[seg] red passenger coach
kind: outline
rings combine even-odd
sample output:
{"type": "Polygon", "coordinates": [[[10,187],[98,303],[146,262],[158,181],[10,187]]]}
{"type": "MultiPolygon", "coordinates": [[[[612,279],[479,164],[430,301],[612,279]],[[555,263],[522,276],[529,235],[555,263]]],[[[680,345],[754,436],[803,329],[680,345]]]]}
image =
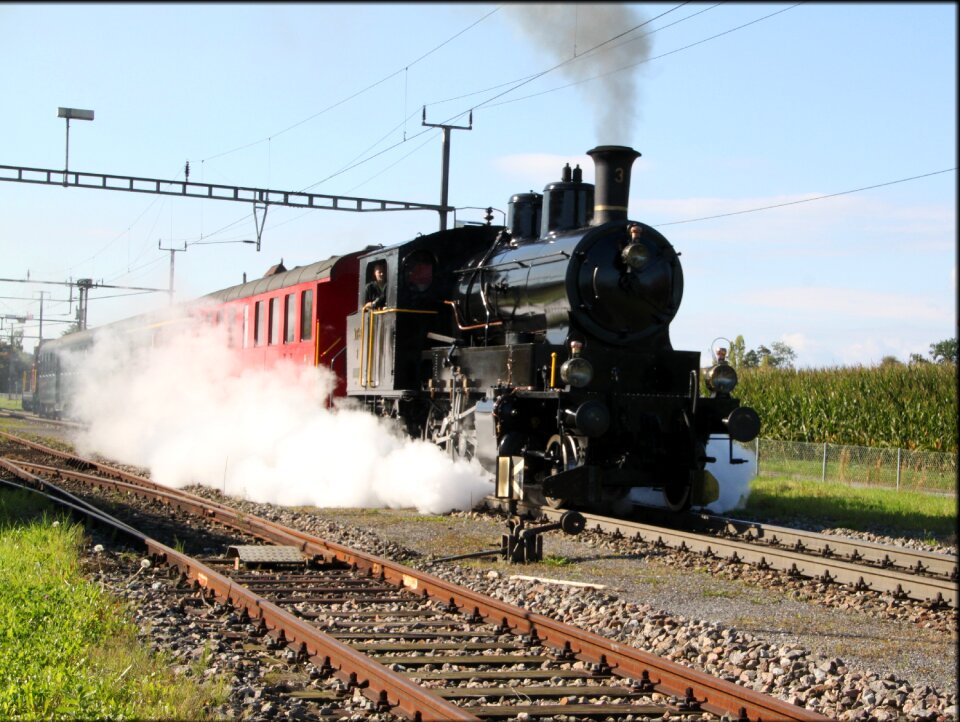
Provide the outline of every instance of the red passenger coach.
{"type": "Polygon", "coordinates": [[[345,321],[347,315],[356,311],[360,253],[354,253],[287,270],[280,264],[272,268],[262,278],[209,294],[203,298],[215,306],[201,311],[211,322],[226,325],[229,345],[237,351],[243,368],[270,368],[285,359],[300,365],[329,366],[339,378],[334,395],[342,396],[346,394],[345,321]]]}

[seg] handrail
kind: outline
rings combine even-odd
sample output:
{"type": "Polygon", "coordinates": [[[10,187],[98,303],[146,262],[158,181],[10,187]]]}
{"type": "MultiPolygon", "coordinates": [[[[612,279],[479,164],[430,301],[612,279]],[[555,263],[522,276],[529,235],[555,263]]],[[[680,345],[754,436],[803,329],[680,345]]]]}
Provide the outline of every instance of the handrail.
{"type": "Polygon", "coordinates": [[[364,308],[360,308],[361,316],[360,341],[360,360],[358,370],[358,383],[361,387],[368,388],[373,385],[373,362],[374,338],[377,328],[375,321],[377,317],[387,314],[406,314],[437,315],[438,311],[423,309],[406,309],[397,307],[380,309],[364,308]],[[368,326],[366,319],[368,311],[370,315],[370,322],[368,326]],[[363,379],[366,374],[366,383],[363,379]]]}

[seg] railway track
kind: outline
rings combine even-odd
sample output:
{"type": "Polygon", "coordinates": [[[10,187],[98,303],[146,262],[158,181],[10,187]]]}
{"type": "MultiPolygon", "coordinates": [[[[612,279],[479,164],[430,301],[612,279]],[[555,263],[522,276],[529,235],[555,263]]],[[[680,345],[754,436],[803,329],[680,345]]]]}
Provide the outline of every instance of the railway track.
{"type": "MultiPolygon", "coordinates": [[[[647,543],[655,546],[699,553],[705,556],[753,565],[762,570],[778,570],[790,576],[812,579],[829,584],[843,584],[855,591],[871,591],[923,602],[934,608],[958,608],[958,561],[956,557],[787,528],[708,515],[692,515],[687,519],[688,529],[678,529],[584,513],[587,529],[647,543]]],[[[565,510],[523,503],[517,505],[516,512],[557,522],[565,510]]],[[[484,503],[490,508],[508,511],[507,502],[488,496],[484,503]]]]}
{"type": "MultiPolygon", "coordinates": [[[[232,605],[239,615],[293,653],[296,661],[313,663],[321,674],[334,676],[372,700],[375,709],[421,720],[532,719],[658,719],[821,720],[826,717],[454,585],[425,573],[250,516],[193,495],[163,488],[135,475],[29,443],[30,452],[59,460],[54,466],[22,458],[0,460],[5,474],[60,498],[72,508],[137,540],[153,557],[179,571],[183,580],[218,602],[232,605]],[[134,525],[113,519],[59,487],[60,481],[103,489],[115,500],[143,499],[153,512],[186,513],[240,535],[222,553],[195,558],[141,532],[134,525]]],[[[5,444],[21,441],[2,433],[5,444]]],[[[165,522],[155,521],[152,528],[162,529],[165,522]]]]}

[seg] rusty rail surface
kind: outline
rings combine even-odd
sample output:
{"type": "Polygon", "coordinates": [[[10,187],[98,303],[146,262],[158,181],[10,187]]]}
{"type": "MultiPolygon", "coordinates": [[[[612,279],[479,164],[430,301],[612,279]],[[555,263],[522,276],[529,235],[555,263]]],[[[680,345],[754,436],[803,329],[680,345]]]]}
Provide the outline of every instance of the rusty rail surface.
{"type": "MultiPolygon", "coordinates": [[[[33,467],[36,471],[144,496],[282,546],[296,546],[305,556],[339,560],[425,597],[435,598],[455,610],[499,624],[516,634],[539,637],[545,644],[593,664],[609,666],[615,675],[650,682],[654,691],[685,699],[709,713],[734,715],[744,720],[826,720],[824,716],[616,642],[442,580],[438,577],[246,514],[185,492],[170,489],[115,468],[27,442],[33,450],[56,455],[72,464],[125,479],[116,482],[76,471],[4,461],[2,467],[33,484],[53,486],[26,471],[33,467]]],[[[375,701],[386,702],[414,718],[445,720],[477,718],[427,692],[277,606],[203,564],[144,536],[142,541],[157,558],[180,569],[187,577],[255,618],[259,618],[294,650],[319,664],[334,665],[339,675],[348,676],[353,669],[369,682],[363,693],[375,701]]],[[[0,432],[8,441],[23,443],[18,437],[0,432]]]]}
{"type": "MultiPolygon", "coordinates": [[[[917,551],[750,522],[741,522],[740,536],[742,540],[584,513],[586,528],[655,545],[753,565],[761,569],[775,569],[794,576],[847,585],[857,590],[887,593],[896,598],[927,602],[933,606],[957,608],[960,600],[957,584],[957,557],[917,551]],[[935,571],[938,576],[923,576],[935,571]]],[[[518,505],[519,512],[558,520],[565,510],[524,503],[518,505]]],[[[713,520],[712,525],[728,533],[735,528],[728,520],[713,520]]],[[[484,501],[489,508],[507,509],[503,501],[488,496],[484,501]]]]}

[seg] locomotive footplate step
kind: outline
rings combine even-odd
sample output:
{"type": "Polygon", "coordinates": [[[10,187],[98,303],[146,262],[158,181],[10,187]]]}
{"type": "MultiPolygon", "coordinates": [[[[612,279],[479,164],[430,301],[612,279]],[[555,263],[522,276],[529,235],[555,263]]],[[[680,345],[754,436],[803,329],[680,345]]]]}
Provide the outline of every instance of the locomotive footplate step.
{"type": "Polygon", "coordinates": [[[290,546],[256,545],[233,545],[228,548],[226,555],[228,559],[234,559],[237,566],[241,563],[248,565],[254,564],[259,566],[272,565],[306,565],[306,560],[298,547],[290,546]]]}

